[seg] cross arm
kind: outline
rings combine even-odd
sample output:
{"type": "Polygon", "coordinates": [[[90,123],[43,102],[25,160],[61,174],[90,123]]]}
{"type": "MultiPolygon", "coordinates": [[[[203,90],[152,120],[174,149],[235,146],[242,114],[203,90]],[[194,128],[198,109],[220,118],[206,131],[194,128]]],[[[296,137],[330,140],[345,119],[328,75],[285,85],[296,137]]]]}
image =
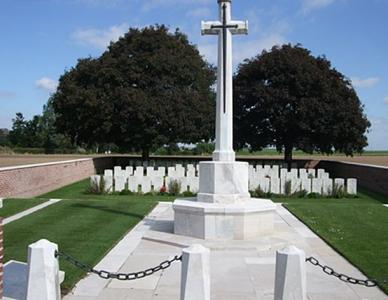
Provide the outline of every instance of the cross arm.
{"type": "Polygon", "coordinates": [[[227,25],[234,26],[235,26],[235,28],[231,28],[230,30],[232,34],[248,34],[248,21],[229,21],[231,22],[227,25]]]}
{"type": "Polygon", "coordinates": [[[219,34],[219,29],[215,28],[212,27],[214,26],[218,26],[216,27],[222,26],[222,23],[218,21],[202,21],[201,24],[201,34],[204,35],[215,35],[219,34]]]}

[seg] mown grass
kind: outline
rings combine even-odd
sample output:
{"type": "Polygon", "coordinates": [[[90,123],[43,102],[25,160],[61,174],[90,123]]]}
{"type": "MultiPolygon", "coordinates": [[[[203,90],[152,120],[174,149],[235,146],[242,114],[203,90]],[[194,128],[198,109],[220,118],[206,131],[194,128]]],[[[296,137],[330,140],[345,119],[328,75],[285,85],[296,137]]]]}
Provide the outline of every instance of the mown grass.
{"type": "MultiPolygon", "coordinates": [[[[44,238],[58,244],[60,250],[69,254],[92,266],[99,262],[105,255],[120,239],[152,210],[159,201],[172,201],[174,197],[132,196],[125,196],[87,195],[84,191],[88,181],[83,181],[50,193],[57,198],[65,199],[42,210],[6,225],[4,231],[5,261],[12,260],[27,261],[27,248],[29,244],[44,238]]],[[[60,259],[60,268],[66,272],[65,280],[62,286],[63,292],[67,292],[78,281],[84,276],[85,272],[73,267],[60,259]]],[[[55,197],[45,195],[44,198],[53,198],[55,197]]],[[[30,199],[29,201],[40,199],[30,199]]]]}
{"type": "MultiPolygon", "coordinates": [[[[129,196],[107,195],[92,195],[85,192],[88,185],[88,179],[41,196],[43,198],[57,198],[66,199],[29,216],[5,226],[5,260],[14,259],[26,261],[27,246],[31,243],[42,238],[46,238],[58,244],[61,251],[68,253],[91,265],[95,265],[120,239],[126,232],[132,228],[160,201],[172,201],[177,197],[167,196],[149,196],[135,195],[129,196]]],[[[319,198],[318,199],[273,197],[274,202],[282,202],[284,206],[362,271],[370,278],[379,278],[388,276],[388,222],[388,209],[381,204],[388,203],[388,198],[361,190],[358,198],[340,199],[319,198]]],[[[62,286],[65,291],[69,290],[85,273],[77,269],[65,262],[61,261],[61,269],[66,270],[66,279],[62,286]]],[[[381,286],[387,294],[388,286],[381,286]]]]}
{"type": "MultiPolygon", "coordinates": [[[[283,200],[285,207],[354,265],[358,267],[368,278],[377,279],[388,278],[388,208],[383,206],[382,203],[388,203],[388,198],[365,192],[361,192],[359,198],[351,199],[295,199],[283,200]]],[[[380,285],[380,286],[388,295],[388,285],[380,285]]]]}
{"type": "Polygon", "coordinates": [[[40,204],[46,201],[46,199],[3,199],[3,206],[0,210],[0,217],[6,218],[14,215],[25,210],[40,204]]]}

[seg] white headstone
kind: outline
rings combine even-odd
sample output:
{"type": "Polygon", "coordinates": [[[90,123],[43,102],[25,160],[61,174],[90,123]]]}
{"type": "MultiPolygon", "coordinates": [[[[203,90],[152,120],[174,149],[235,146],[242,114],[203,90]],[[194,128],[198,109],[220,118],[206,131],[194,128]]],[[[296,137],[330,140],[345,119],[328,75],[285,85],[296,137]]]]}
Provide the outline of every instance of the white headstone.
{"type": "Polygon", "coordinates": [[[126,187],[127,180],[126,176],[119,175],[114,177],[114,188],[115,192],[122,192],[126,187]]]}
{"type": "Polygon", "coordinates": [[[324,175],[325,171],[324,169],[318,169],[317,172],[317,178],[323,178],[323,173],[324,175]]]}
{"type": "Polygon", "coordinates": [[[122,171],[123,171],[121,167],[122,166],[115,166],[114,169],[114,176],[121,176],[122,171]]]}
{"type": "Polygon", "coordinates": [[[151,177],[151,185],[152,185],[155,192],[159,192],[164,185],[164,178],[159,176],[153,176],[155,177],[151,177]]]}
{"type": "Polygon", "coordinates": [[[341,178],[337,178],[335,179],[334,180],[334,184],[337,189],[341,189],[344,193],[345,191],[345,180],[341,178]]]}
{"type": "Polygon", "coordinates": [[[189,248],[183,249],[182,254],[181,282],[180,297],[181,300],[210,300],[210,250],[198,244],[193,244],[189,248]]]}
{"type": "Polygon", "coordinates": [[[138,184],[141,185],[141,192],[143,193],[147,193],[151,192],[151,177],[150,177],[145,176],[140,179],[142,180],[139,180],[138,184]]]}
{"type": "Polygon", "coordinates": [[[113,178],[113,170],[106,169],[108,170],[104,170],[104,176],[112,176],[113,178]]]}
{"type": "Polygon", "coordinates": [[[313,178],[312,181],[312,193],[318,194],[321,195],[322,193],[322,188],[323,184],[322,179],[318,178],[313,178]]]}
{"type": "Polygon", "coordinates": [[[188,186],[190,191],[195,194],[199,191],[199,177],[187,177],[186,179],[186,183],[188,186]]]}
{"type": "Polygon", "coordinates": [[[128,178],[133,175],[133,167],[131,166],[127,166],[125,170],[125,174],[127,178],[128,178]]]}
{"type": "Polygon", "coordinates": [[[113,191],[113,176],[108,176],[104,175],[103,177],[104,187],[104,192],[108,193],[112,193],[113,191]]]}
{"type": "Polygon", "coordinates": [[[146,176],[151,177],[155,176],[155,171],[154,167],[147,167],[146,172],[146,176]]]}
{"type": "Polygon", "coordinates": [[[3,206],[3,198],[0,198],[0,208],[4,207],[3,206]]]}
{"type": "Polygon", "coordinates": [[[291,181],[291,194],[293,194],[301,191],[301,180],[298,178],[293,178],[291,181]]]}
{"type": "Polygon", "coordinates": [[[352,178],[348,178],[347,181],[347,193],[351,195],[357,195],[357,179],[352,178]]]}
{"type": "Polygon", "coordinates": [[[260,178],[260,183],[259,183],[261,190],[265,193],[269,193],[270,189],[270,178],[262,178],[261,180],[260,178]]]}
{"type": "Polygon", "coordinates": [[[259,174],[255,172],[255,173],[252,174],[249,178],[249,188],[250,190],[254,190],[258,188],[260,183],[260,179],[264,177],[259,178],[259,174]]]}
{"type": "Polygon", "coordinates": [[[276,266],[274,300],[307,300],[306,283],[306,269],[305,254],[303,250],[301,250],[294,246],[289,246],[282,250],[276,252],[276,266]]]}
{"type": "Polygon", "coordinates": [[[166,175],[166,168],[164,167],[158,167],[157,171],[156,172],[157,176],[164,178],[166,175]]]}
{"type": "Polygon", "coordinates": [[[280,177],[281,179],[285,179],[287,178],[288,170],[284,168],[280,169],[280,177]]]}
{"type": "Polygon", "coordinates": [[[195,177],[196,175],[196,171],[194,165],[190,164],[187,167],[187,177],[195,177]]]}
{"type": "Polygon", "coordinates": [[[280,179],[278,178],[271,178],[270,185],[270,191],[272,194],[276,194],[276,195],[280,194],[280,179]]]}
{"type": "Polygon", "coordinates": [[[323,194],[324,196],[328,196],[332,194],[333,188],[333,179],[325,178],[323,180],[323,194]]]}
{"type": "Polygon", "coordinates": [[[312,180],[309,178],[304,178],[302,179],[301,180],[301,190],[303,190],[307,192],[309,195],[312,191],[312,180]]]}
{"type": "Polygon", "coordinates": [[[100,175],[92,175],[90,178],[90,185],[93,191],[100,191],[100,187],[101,177],[100,175]]]}
{"type": "Polygon", "coordinates": [[[264,171],[264,177],[266,177],[270,175],[271,167],[270,165],[265,165],[264,168],[263,173],[264,171]]]}
{"type": "Polygon", "coordinates": [[[176,172],[175,167],[168,167],[168,175],[166,176],[171,177],[177,177],[176,174],[176,172]]]}
{"type": "Polygon", "coordinates": [[[301,179],[308,178],[308,174],[306,169],[299,169],[299,178],[301,179]]]}
{"type": "Polygon", "coordinates": [[[138,192],[138,178],[134,176],[130,176],[128,179],[128,187],[129,191],[134,192],[134,193],[138,192]]]}
{"type": "Polygon", "coordinates": [[[307,171],[310,178],[315,178],[316,176],[316,170],[314,169],[308,169],[308,171],[307,171]]]}
{"type": "Polygon", "coordinates": [[[57,245],[48,241],[48,240],[43,239],[29,245],[28,250],[28,277],[27,294],[26,299],[31,300],[57,300],[61,299],[60,290],[59,267],[58,260],[55,256],[55,254],[58,249],[57,245]]]}
{"type": "Polygon", "coordinates": [[[180,164],[176,164],[175,168],[176,172],[176,177],[184,177],[185,175],[185,168],[180,164]]]}
{"type": "Polygon", "coordinates": [[[279,166],[277,165],[273,165],[272,167],[271,178],[279,178],[279,166]]]}
{"type": "Polygon", "coordinates": [[[291,174],[291,178],[294,179],[298,178],[298,169],[294,168],[292,168],[290,172],[291,174]]]}
{"type": "Polygon", "coordinates": [[[140,166],[136,167],[136,168],[134,172],[134,176],[137,177],[143,177],[144,175],[144,167],[140,166]]]}

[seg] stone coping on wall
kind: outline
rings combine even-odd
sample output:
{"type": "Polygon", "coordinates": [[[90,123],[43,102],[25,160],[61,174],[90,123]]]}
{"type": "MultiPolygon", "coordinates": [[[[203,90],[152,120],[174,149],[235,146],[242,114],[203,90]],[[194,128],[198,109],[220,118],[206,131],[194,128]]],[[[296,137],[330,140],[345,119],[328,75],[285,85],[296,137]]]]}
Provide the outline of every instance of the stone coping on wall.
{"type": "Polygon", "coordinates": [[[354,165],[364,167],[370,167],[377,168],[381,169],[388,170],[388,167],[386,166],[377,165],[371,164],[358,163],[354,162],[340,161],[322,160],[320,161],[324,162],[328,162],[328,163],[332,162],[337,163],[341,163],[349,165],[354,165]]]}
{"type": "Polygon", "coordinates": [[[33,168],[47,166],[60,164],[64,164],[77,162],[81,162],[95,159],[92,157],[90,158],[86,158],[70,160],[60,161],[50,162],[33,164],[21,165],[5,167],[2,167],[0,168],[0,172],[5,171],[20,169],[27,168],[33,168]]]}

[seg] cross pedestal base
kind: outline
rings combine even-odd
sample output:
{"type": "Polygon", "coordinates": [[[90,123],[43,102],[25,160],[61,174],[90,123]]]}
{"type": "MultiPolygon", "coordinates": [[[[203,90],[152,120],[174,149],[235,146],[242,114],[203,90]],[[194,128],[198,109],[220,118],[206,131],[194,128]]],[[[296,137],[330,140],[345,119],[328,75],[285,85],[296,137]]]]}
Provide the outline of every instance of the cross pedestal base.
{"type": "Polygon", "coordinates": [[[251,239],[266,235],[271,234],[273,230],[275,206],[272,201],[261,199],[251,199],[239,203],[231,204],[210,203],[198,202],[196,198],[188,200],[177,199],[173,204],[174,214],[174,233],[180,235],[188,236],[208,240],[242,240],[251,239]]]}
{"type": "Polygon", "coordinates": [[[197,201],[200,202],[212,203],[229,204],[237,203],[246,200],[250,198],[248,182],[248,163],[244,162],[239,162],[231,161],[233,162],[215,161],[208,161],[199,163],[199,192],[197,196],[197,201]]]}

